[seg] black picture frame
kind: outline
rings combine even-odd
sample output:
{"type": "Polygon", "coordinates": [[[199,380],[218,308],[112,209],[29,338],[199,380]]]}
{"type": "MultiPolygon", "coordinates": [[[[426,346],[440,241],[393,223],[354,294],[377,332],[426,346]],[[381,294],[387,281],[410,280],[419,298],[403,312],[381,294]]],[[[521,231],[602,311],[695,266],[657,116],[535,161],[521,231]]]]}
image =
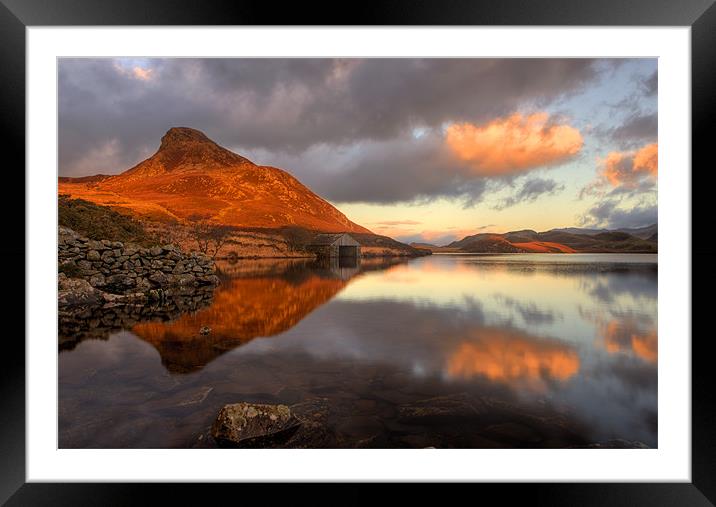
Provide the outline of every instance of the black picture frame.
{"type": "MultiPolygon", "coordinates": [[[[299,2],[277,4],[255,0],[182,0],[0,0],[0,123],[6,188],[25,189],[25,126],[25,28],[31,26],[144,25],[463,25],[690,26],[692,39],[692,166],[705,169],[711,160],[708,124],[716,114],[716,7],[713,0],[591,0],[503,0],[493,2],[470,0],[403,0],[324,4],[299,2]]],[[[158,493],[163,501],[185,503],[231,493],[227,489],[239,487],[249,499],[258,485],[206,485],[190,488],[186,485],[88,484],[55,484],[25,483],[25,346],[18,334],[25,334],[24,323],[17,318],[17,329],[5,329],[3,362],[0,368],[0,501],[13,505],[131,505],[153,500],[150,492],[158,493]]],[[[482,494],[497,494],[501,502],[522,499],[553,505],[712,505],[716,503],[716,414],[711,390],[715,380],[707,348],[710,335],[692,332],[692,483],[479,485],[482,494]]],[[[3,266],[17,266],[20,258],[25,258],[25,223],[16,218],[21,205],[24,210],[24,193],[14,190],[2,200],[8,223],[3,225],[6,239],[0,245],[3,266]]],[[[692,232],[704,229],[713,213],[695,207],[697,202],[703,203],[710,187],[700,174],[699,185],[692,184],[692,232]]],[[[349,485],[342,488],[339,504],[371,502],[377,494],[374,485],[349,485]]],[[[696,298],[696,289],[709,287],[713,275],[707,274],[692,281],[692,316],[703,320],[710,298],[696,298]]],[[[24,308],[24,274],[18,269],[6,269],[6,282],[13,292],[10,303],[24,308]]],[[[716,251],[706,242],[692,243],[692,268],[716,259],[716,251]]],[[[424,487],[413,487],[413,494],[423,495],[424,487]]],[[[313,504],[322,500],[312,493],[313,504]]],[[[461,495],[461,491],[451,490],[451,495],[461,495]]],[[[25,261],[25,271],[33,268],[25,261]]],[[[689,336],[671,338],[689,340],[689,336]]]]}

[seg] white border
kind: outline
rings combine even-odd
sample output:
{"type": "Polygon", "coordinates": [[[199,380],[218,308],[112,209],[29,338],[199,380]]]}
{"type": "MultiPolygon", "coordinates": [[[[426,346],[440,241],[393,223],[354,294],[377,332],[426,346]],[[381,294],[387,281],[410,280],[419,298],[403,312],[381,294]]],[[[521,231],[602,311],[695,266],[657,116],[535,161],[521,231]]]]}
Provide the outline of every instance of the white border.
{"type": "Polygon", "coordinates": [[[690,399],[690,242],[690,28],[217,28],[54,28],[34,27],[27,30],[27,215],[28,222],[27,247],[29,266],[27,273],[27,481],[155,481],[310,480],[611,481],[690,481],[690,399]],[[56,239],[56,196],[57,132],[56,57],[85,56],[435,56],[535,56],[659,57],[659,229],[660,242],[659,301],[659,449],[653,450],[206,450],[57,450],[56,239]]]}

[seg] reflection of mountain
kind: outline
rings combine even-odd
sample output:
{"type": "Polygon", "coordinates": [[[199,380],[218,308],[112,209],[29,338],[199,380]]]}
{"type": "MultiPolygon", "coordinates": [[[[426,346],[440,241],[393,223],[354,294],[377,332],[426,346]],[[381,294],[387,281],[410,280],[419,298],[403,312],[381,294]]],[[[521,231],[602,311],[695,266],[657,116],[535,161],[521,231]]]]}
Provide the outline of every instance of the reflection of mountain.
{"type": "Polygon", "coordinates": [[[80,343],[88,339],[105,340],[112,334],[131,327],[139,322],[148,320],[161,321],[168,321],[174,319],[187,312],[194,312],[211,304],[213,296],[213,288],[207,287],[186,289],[167,297],[161,304],[143,305],[136,305],[98,306],[73,310],[60,310],[58,317],[58,328],[59,348],[60,352],[74,349],[80,343]]]}
{"type": "Polygon", "coordinates": [[[155,347],[161,355],[163,364],[172,372],[183,373],[197,370],[225,352],[259,337],[266,337],[283,333],[297,324],[311,312],[331,299],[346,286],[351,278],[359,273],[359,266],[349,267],[305,261],[292,261],[282,260],[272,264],[266,261],[220,265],[219,270],[225,276],[230,273],[235,277],[224,279],[214,294],[214,299],[211,306],[197,312],[184,314],[172,322],[142,322],[132,327],[132,332],[155,347]],[[208,335],[201,335],[199,331],[204,325],[212,329],[208,335]],[[253,274],[246,266],[254,267],[253,274]]]}
{"type": "Polygon", "coordinates": [[[579,371],[580,365],[579,357],[572,346],[555,340],[535,337],[513,329],[485,327],[475,331],[469,340],[463,341],[448,359],[447,371],[450,376],[468,379],[477,376],[515,388],[521,388],[533,391],[545,391],[547,381],[565,381],[572,377],[579,371]]]}
{"type": "Polygon", "coordinates": [[[227,281],[216,291],[213,304],[208,308],[192,314],[185,314],[171,322],[144,322],[133,326],[132,332],[158,349],[165,367],[174,372],[189,372],[200,368],[226,351],[260,336],[270,336],[284,332],[294,326],[309,313],[336,295],[347,284],[343,280],[313,276],[295,284],[280,278],[239,278],[227,281]],[[210,334],[203,336],[198,331],[204,326],[211,328],[210,334]]]}

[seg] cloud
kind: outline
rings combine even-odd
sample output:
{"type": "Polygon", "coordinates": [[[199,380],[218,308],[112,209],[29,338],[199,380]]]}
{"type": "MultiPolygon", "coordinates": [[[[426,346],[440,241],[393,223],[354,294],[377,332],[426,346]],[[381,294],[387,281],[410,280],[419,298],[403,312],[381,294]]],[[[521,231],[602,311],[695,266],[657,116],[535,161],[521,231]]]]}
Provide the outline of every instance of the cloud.
{"type": "Polygon", "coordinates": [[[536,177],[526,180],[520,189],[514,194],[498,202],[493,209],[501,210],[521,203],[532,202],[542,195],[552,195],[565,189],[564,184],[558,184],[555,180],[536,177]]]}
{"type": "Polygon", "coordinates": [[[384,226],[407,225],[418,225],[423,222],[412,220],[387,220],[389,221],[372,222],[375,224],[384,226]]]}
{"type": "Polygon", "coordinates": [[[129,62],[119,61],[114,61],[113,67],[119,75],[145,81],[150,81],[154,76],[154,69],[137,65],[126,64],[129,62]]]}
{"type": "Polygon", "coordinates": [[[645,95],[650,96],[655,95],[658,91],[658,70],[655,70],[649,77],[643,80],[641,84],[644,91],[645,95]]]}
{"type": "Polygon", "coordinates": [[[636,151],[628,152],[610,152],[607,156],[603,163],[603,176],[613,188],[622,185],[633,185],[644,177],[656,178],[658,170],[658,147],[657,143],[653,143],[644,146],[636,151]]]}
{"type": "Polygon", "coordinates": [[[111,173],[117,166],[120,162],[121,158],[120,142],[116,139],[111,139],[85,152],[81,158],[77,159],[75,165],[76,171],[80,174],[104,174],[111,173]]]}
{"type": "Polygon", "coordinates": [[[642,195],[653,192],[657,183],[658,169],[658,143],[651,143],[631,151],[618,151],[610,152],[607,156],[600,160],[597,177],[591,182],[581,189],[579,195],[580,199],[590,195],[602,197],[616,197],[628,195],[642,195]]]}
{"type": "Polygon", "coordinates": [[[336,147],[365,142],[387,142],[411,133],[417,128],[438,128],[446,122],[482,122],[514,111],[526,104],[535,106],[547,104],[565,95],[575,93],[601,75],[594,60],[584,59],[213,59],[60,59],[59,68],[60,175],[81,174],[76,165],[90,149],[116,138],[122,157],[113,173],[129,168],[158,147],[160,137],[171,126],[190,126],[201,130],[220,144],[238,149],[300,154],[307,149],[321,144],[336,147]]]}
{"type": "Polygon", "coordinates": [[[480,125],[468,123],[452,124],[447,128],[446,143],[459,159],[467,162],[474,173],[487,176],[514,174],[540,167],[555,165],[565,162],[579,153],[583,144],[582,136],[577,129],[566,124],[559,124],[546,113],[541,112],[526,116],[516,113],[509,116],[495,119],[480,125]]]}
{"type": "Polygon", "coordinates": [[[152,79],[153,69],[144,69],[140,67],[135,67],[131,70],[135,78],[146,81],[152,79]]]}
{"type": "Polygon", "coordinates": [[[620,126],[611,131],[611,137],[616,141],[621,142],[637,140],[642,140],[656,141],[658,133],[658,114],[656,112],[645,114],[633,114],[627,118],[625,122],[620,126]]]}
{"type": "Polygon", "coordinates": [[[656,204],[642,204],[629,208],[619,207],[620,202],[614,199],[610,199],[598,203],[585,212],[578,220],[581,225],[589,227],[614,229],[623,228],[634,228],[641,227],[657,223],[658,219],[658,209],[656,204]]]}
{"type": "Polygon", "coordinates": [[[399,202],[422,203],[440,198],[461,199],[464,206],[471,206],[482,201],[488,189],[501,184],[473,174],[464,162],[456,159],[445,147],[441,135],[431,131],[418,139],[409,134],[389,141],[356,143],[352,149],[346,151],[342,160],[335,160],[340,169],[334,172],[334,168],[322,166],[309,168],[296,171],[298,177],[321,195],[334,202],[358,202],[387,204],[399,202]]]}
{"type": "Polygon", "coordinates": [[[419,232],[413,231],[408,229],[387,231],[375,231],[383,234],[388,235],[404,243],[427,243],[439,246],[444,246],[452,242],[474,234],[476,229],[471,229],[435,230],[423,230],[419,232]]]}

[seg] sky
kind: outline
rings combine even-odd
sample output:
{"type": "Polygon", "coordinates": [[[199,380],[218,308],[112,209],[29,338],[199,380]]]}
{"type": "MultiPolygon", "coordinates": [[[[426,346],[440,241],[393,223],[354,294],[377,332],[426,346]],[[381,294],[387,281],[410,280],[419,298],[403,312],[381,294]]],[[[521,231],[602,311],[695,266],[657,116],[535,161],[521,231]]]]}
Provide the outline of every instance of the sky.
{"type": "Polygon", "coordinates": [[[471,234],[528,229],[542,231],[560,227],[619,228],[646,226],[657,222],[657,59],[163,59],[60,59],[59,64],[59,175],[118,174],[155,153],[167,129],[180,126],[199,129],[217,143],[260,164],[284,168],[358,224],[399,240],[444,244],[471,234]]]}

